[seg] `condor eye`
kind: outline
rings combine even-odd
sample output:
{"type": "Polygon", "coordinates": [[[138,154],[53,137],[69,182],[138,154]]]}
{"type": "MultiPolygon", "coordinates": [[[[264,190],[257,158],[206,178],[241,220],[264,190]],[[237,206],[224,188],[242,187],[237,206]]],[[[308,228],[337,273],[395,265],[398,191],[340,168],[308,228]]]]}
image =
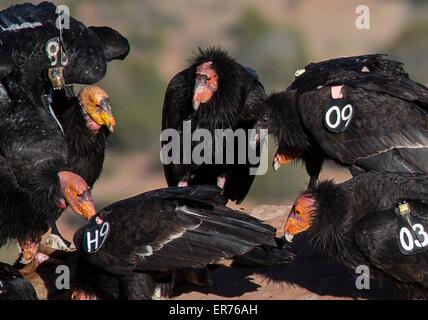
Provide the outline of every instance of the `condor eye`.
{"type": "Polygon", "coordinates": [[[84,191],[79,192],[76,194],[80,197],[82,197],[86,196],[87,192],[88,194],[88,190],[86,190],[84,191]]]}

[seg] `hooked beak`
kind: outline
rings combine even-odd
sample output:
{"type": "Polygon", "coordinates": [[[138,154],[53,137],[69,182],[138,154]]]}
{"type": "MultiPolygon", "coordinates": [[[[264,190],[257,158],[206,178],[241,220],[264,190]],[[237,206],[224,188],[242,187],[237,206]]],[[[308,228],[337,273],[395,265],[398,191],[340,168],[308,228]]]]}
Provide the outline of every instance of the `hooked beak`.
{"type": "Polygon", "coordinates": [[[66,202],[76,214],[78,214],[88,220],[92,218],[96,213],[95,207],[89,187],[84,179],[78,175],[72,172],[68,171],[62,171],[58,173],[60,181],[61,188],[64,198],[66,202]]]}
{"type": "Polygon", "coordinates": [[[277,172],[281,166],[281,163],[275,159],[274,158],[272,166],[274,171],[277,172]]]}
{"type": "Polygon", "coordinates": [[[273,169],[276,173],[282,165],[286,165],[290,163],[292,160],[291,158],[283,154],[277,152],[274,157],[272,164],[273,169]]]}
{"type": "Polygon", "coordinates": [[[250,141],[249,145],[251,149],[256,149],[257,146],[260,142],[260,134],[259,130],[255,129],[253,130],[252,131],[252,135],[251,133],[250,141]]]}
{"type": "Polygon", "coordinates": [[[93,202],[91,194],[89,192],[84,195],[82,200],[76,202],[78,203],[70,203],[70,205],[73,211],[78,214],[85,218],[86,220],[90,220],[92,217],[96,215],[96,211],[95,206],[93,202]]]}
{"type": "Polygon", "coordinates": [[[193,100],[193,107],[195,111],[199,109],[200,104],[203,102],[206,88],[207,77],[204,75],[197,75],[196,77],[194,89],[193,100]]]}
{"type": "Polygon", "coordinates": [[[284,236],[285,240],[290,243],[294,242],[293,241],[294,235],[287,233],[285,233],[284,236]]]}
{"type": "Polygon", "coordinates": [[[112,111],[111,105],[107,99],[101,101],[101,105],[100,103],[101,109],[100,116],[103,121],[104,125],[108,128],[110,132],[114,132],[115,127],[116,125],[116,121],[112,111]]]}

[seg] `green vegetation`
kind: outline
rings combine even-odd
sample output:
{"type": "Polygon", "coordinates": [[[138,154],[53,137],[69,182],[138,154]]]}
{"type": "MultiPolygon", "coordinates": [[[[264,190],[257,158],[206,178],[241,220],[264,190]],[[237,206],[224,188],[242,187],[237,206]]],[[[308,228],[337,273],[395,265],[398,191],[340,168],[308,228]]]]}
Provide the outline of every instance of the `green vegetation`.
{"type": "Polygon", "coordinates": [[[300,69],[306,62],[306,52],[303,40],[299,33],[289,26],[278,26],[270,24],[256,9],[249,8],[244,13],[233,28],[231,33],[235,40],[237,47],[234,54],[239,61],[254,68],[258,73],[260,78],[267,90],[276,89],[283,89],[290,82],[294,79],[294,74],[295,70],[300,69]]]}
{"type": "MultiPolygon", "coordinates": [[[[260,80],[265,87],[268,93],[273,89],[279,90],[285,88],[294,78],[294,72],[306,64],[306,52],[303,39],[293,28],[286,26],[277,26],[272,24],[260,14],[258,10],[249,7],[241,16],[231,30],[231,34],[237,44],[237,48],[233,54],[240,62],[253,68],[257,71],[260,80]]],[[[283,167],[276,174],[271,168],[270,163],[276,150],[274,141],[270,138],[269,163],[269,169],[267,174],[256,177],[252,188],[248,197],[267,203],[275,201],[285,201],[284,196],[291,198],[306,187],[307,177],[305,170],[299,164],[283,167]]]]}
{"type": "Polygon", "coordinates": [[[101,83],[108,91],[114,104],[114,111],[117,118],[118,124],[117,130],[114,136],[114,147],[124,150],[138,150],[147,149],[159,144],[159,135],[163,97],[166,84],[160,77],[156,67],[150,60],[131,58],[124,63],[114,63],[109,66],[109,70],[113,76],[108,77],[101,83]]]}

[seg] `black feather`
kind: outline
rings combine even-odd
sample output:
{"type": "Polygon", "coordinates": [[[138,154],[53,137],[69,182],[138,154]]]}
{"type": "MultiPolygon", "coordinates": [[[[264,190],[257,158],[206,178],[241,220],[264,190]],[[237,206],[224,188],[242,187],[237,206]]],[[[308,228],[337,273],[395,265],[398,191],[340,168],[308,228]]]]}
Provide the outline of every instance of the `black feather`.
{"type": "Polygon", "coordinates": [[[277,140],[279,152],[291,158],[303,161],[311,178],[309,188],[314,185],[325,160],[330,159],[342,166],[351,167],[353,173],[373,170],[383,172],[428,173],[426,162],[428,140],[426,118],[428,110],[428,89],[421,84],[411,80],[400,62],[389,60],[382,55],[364,55],[360,56],[334,59],[310,64],[296,76],[295,80],[284,92],[272,94],[268,99],[268,110],[258,123],[258,127],[267,128],[277,140]],[[331,86],[342,86],[343,99],[353,107],[353,115],[348,127],[342,133],[332,133],[324,124],[324,109],[334,100],[331,93],[331,86]]]}
{"type": "MultiPolygon", "coordinates": [[[[188,68],[175,75],[168,85],[165,95],[162,117],[162,130],[169,129],[177,129],[183,136],[183,121],[191,121],[192,132],[197,129],[208,129],[213,138],[212,145],[212,163],[197,164],[193,162],[189,164],[172,164],[164,165],[165,176],[169,186],[177,186],[180,181],[186,181],[189,185],[210,184],[216,185],[218,177],[226,177],[225,196],[234,201],[241,202],[248,192],[255,177],[250,174],[250,168],[259,166],[256,164],[251,164],[247,157],[243,164],[238,164],[238,142],[235,143],[234,152],[234,164],[216,164],[215,155],[219,151],[215,146],[215,129],[249,130],[253,128],[264,106],[265,93],[263,87],[254,74],[230,57],[226,51],[217,47],[211,47],[206,49],[199,49],[196,55],[191,60],[188,68]],[[218,78],[218,87],[211,100],[203,104],[195,111],[192,105],[192,99],[196,76],[196,70],[199,65],[211,61],[218,78]]],[[[241,146],[247,147],[247,141],[241,142],[241,146]]],[[[225,141],[219,141],[220,145],[224,145],[225,141]]],[[[227,163],[222,156],[223,163],[227,163]]],[[[166,142],[161,142],[164,147],[166,142]]],[[[192,144],[192,150],[196,144],[192,144]]]]}
{"type": "MultiPolygon", "coordinates": [[[[91,267],[110,273],[116,277],[132,276],[136,272],[142,272],[154,276],[169,273],[188,268],[201,268],[227,258],[243,255],[260,246],[279,249],[275,237],[275,229],[244,213],[232,210],[225,206],[219,189],[213,186],[193,186],[191,187],[161,189],[152,191],[123,200],[108,206],[99,213],[99,217],[110,223],[111,229],[108,239],[100,250],[92,254],[87,254],[81,250],[81,239],[84,228],[77,232],[75,238],[81,258],[91,267]]],[[[290,260],[284,258],[289,254],[284,249],[282,262],[290,260]]]]}

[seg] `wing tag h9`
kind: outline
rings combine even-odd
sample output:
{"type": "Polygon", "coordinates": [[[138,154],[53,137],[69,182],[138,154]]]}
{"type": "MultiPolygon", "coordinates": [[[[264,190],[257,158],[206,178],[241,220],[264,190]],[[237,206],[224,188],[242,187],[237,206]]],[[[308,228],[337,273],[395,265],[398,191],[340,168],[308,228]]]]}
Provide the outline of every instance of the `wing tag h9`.
{"type": "Polygon", "coordinates": [[[87,253],[91,254],[96,252],[102,247],[106,240],[109,234],[110,230],[110,225],[107,221],[103,221],[98,217],[97,217],[89,223],[84,232],[82,244],[83,250],[87,253]]]}
{"type": "Polygon", "coordinates": [[[428,249],[428,234],[423,224],[419,218],[412,214],[412,210],[407,202],[401,202],[395,210],[397,217],[397,229],[396,236],[398,241],[398,245],[400,252],[404,255],[413,255],[421,253],[428,249]]]}

